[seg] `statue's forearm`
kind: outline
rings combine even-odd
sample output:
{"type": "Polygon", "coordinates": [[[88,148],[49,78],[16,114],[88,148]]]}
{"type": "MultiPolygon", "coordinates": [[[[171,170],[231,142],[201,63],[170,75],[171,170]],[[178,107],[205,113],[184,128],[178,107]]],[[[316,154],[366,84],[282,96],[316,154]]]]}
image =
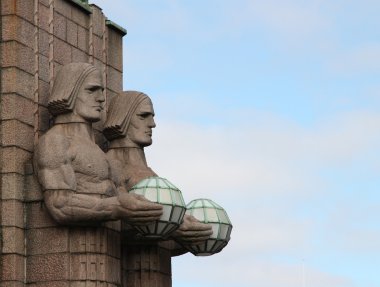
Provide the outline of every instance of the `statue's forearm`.
{"type": "Polygon", "coordinates": [[[118,215],[121,208],[117,197],[103,198],[103,199],[92,195],[78,194],[71,190],[47,190],[45,193],[45,202],[53,218],[60,223],[68,224],[73,223],[93,221],[99,221],[114,220],[118,219],[118,215]]]}

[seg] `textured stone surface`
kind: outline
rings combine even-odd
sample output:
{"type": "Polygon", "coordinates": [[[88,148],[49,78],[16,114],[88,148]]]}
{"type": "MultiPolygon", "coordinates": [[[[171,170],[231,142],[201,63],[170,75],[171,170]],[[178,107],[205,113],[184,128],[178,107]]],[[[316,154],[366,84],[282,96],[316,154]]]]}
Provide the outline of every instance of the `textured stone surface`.
{"type": "Polygon", "coordinates": [[[107,239],[106,235],[106,231],[104,228],[88,227],[84,227],[82,228],[78,228],[70,230],[70,251],[74,253],[83,253],[87,252],[92,253],[104,253],[106,250],[107,244],[106,246],[107,239]]]}
{"type": "Polygon", "coordinates": [[[71,9],[72,15],[71,13],[71,18],[74,22],[83,27],[88,28],[89,24],[89,20],[90,16],[87,14],[82,12],[84,11],[75,6],[72,6],[71,9]]]}
{"type": "Polygon", "coordinates": [[[1,56],[1,67],[5,68],[6,67],[17,67],[33,75],[35,69],[34,56],[34,51],[30,48],[19,43],[14,41],[7,42],[1,43],[1,47],[2,51],[1,56]]]}
{"type": "Polygon", "coordinates": [[[49,82],[49,62],[48,57],[41,55],[39,55],[39,71],[38,69],[39,79],[40,79],[46,82],[49,82]]]}
{"type": "Polygon", "coordinates": [[[24,226],[24,214],[23,205],[21,201],[15,200],[2,200],[1,204],[2,224],[3,226],[14,227],[23,228],[24,226]]]}
{"type": "Polygon", "coordinates": [[[111,67],[108,68],[107,83],[107,88],[113,91],[114,92],[120,92],[122,89],[122,73],[111,67]]]}
{"type": "Polygon", "coordinates": [[[2,174],[0,177],[2,196],[2,200],[11,199],[22,200],[23,198],[23,191],[24,183],[23,176],[19,174],[15,173],[9,173],[7,174],[2,174]]]}
{"type": "Polygon", "coordinates": [[[47,101],[50,91],[50,87],[49,83],[41,80],[39,82],[39,101],[40,105],[47,107],[47,101]]]}
{"type": "Polygon", "coordinates": [[[30,283],[26,286],[31,287],[70,287],[72,286],[69,281],[65,280],[64,281],[60,281],[54,280],[56,281],[46,282],[40,282],[30,283]]]}
{"type": "MultiPolygon", "coordinates": [[[[33,148],[34,128],[34,92],[36,88],[33,75],[35,70],[33,12],[34,8],[32,0],[1,0],[3,17],[2,50],[2,89],[0,109],[0,119],[5,120],[2,124],[3,136],[0,141],[2,146],[1,161],[8,163],[0,167],[0,172],[5,172],[0,178],[2,201],[1,205],[2,225],[10,227],[4,227],[2,235],[3,242],[1,246],[3,253],[9,253],[0,257],[4,268],[0,268],[0,287],[24,287],[24,258],[13,253],[24,254],[24,235],[28,234],[28,252],[31,256],[27,263],[28,285],[46,287],[67,287],[71,286],[84,287],[112,287],[120,286],[120,246],[120,221],[103,224],[102,233],[98,231],[96,236],[85,234],[84,238],[78,238],[78,242],[82,242],[86,252],[85,273],[83,273],[83,262],[72,259],[72,263],[79,262],[82,267],[80,276],[85,276],[84,281],[73,281],[68,283],[70,264],[69,254],[65,253],[70,246],[75,246],[74,241],[68,239],[68,227],[58,227],[49,214],[42,200],[44,195],[30,165],[33,148]],[[26,228],[23,214],[24,208],[21,200],[25,200],[27,220],[26,228]]],[[[88,61],[89,23],[89,15],[67,0],[55,0],[54,33],[54,75],[62,65],[73,61],[88,61]]],[[[38,131],[46,131],[49,127],[50,116],[46,108],[49,91],[49,18],[49,0],[39,0],[39,37],[38,41],[39,63],[39,88],[38,131]]],[[[102,38],[104,21],[104,16],[99,8],[93,7],[94,34],[98,36],[94,43],[97,65],[103,68],[103,42],[102,38]]],[[[121,71],[121,66],[116,66],[116,62],[121,60],[121,55],[117,53],[113,45],[111,60],[115,69],[121,71]]],[[[119,85],[121,91],[121,73],[113,87],[119,85]]],[[[116,37],[108,43],[122,43],[116,37]]],[[[110,89],[107,94],[113,94],[110,89]]],[[[79,248],[72,250],[84,250],[79,248]]]]}
{"type": "Polygon", "coordinates": [[[101,37],[94,35],[93,38],[93,56],[97,59],[103,61],[104,61],[103,52],[103,39],[101,37]]]}
{"type": "Polygon", "coordinates": [[[45,30],[39,29],[39,45],[38,49],[39,53],[47,57],[49,56],[49,36],[48,32],[43,31],[45,30]]]}
{"type": "Polygon", "coordinates": [[[38,228],[51,227],[55,227],[58,225],[57,224],[52,218],[48,212],[43,202],[33,202],[26,204],[27,219],[28,219],[26,224],[27,228],[38,228]]]}
{"type": "Polygon", "coordinates": [[[50,120],[51,116],[49,112],[48,113],[48,109],[42,106],[40,106],[39,109],[39,124],[38,129],[41,131],[45,131],[49,129],[50,125],[50,120]]]}
{"type": "Polygon", "coordinates": [[[39,0],[40,3],[46,6],[49,6],[49,0],[39,0]]]}
{"type": "Polygon", "coordinates": [[[120,257],[120,237],[119,233],[105,228],[96,228],[84,227],[82,228],[71,229],[70,234],[70,251],[76,253],[82,253],[86,252],[91,253],[104,253],[117,258],[120,257]]]}
{"type": "Polygon", "coordinates": [[[54,40],[55,44],[54,55],[54,60],[63,65],[71,62],[71,46],[67,43],[55,37],[54,40]]]}
{"type": "MultiPolygon", "coordinates": [[[[54,35],[64,41],[66,41],[66,18],[59,13],[55,12],[54,15],[54,35]]],[[[61,3],[65,1],[63,1],[59,1],[56,3],[61,3]]]]}
{"type": "Polygon", "coordinates": [[[72,5],[70,5],[70,2],[65,0],[58,0],[60,1],[55,1],[55,10],[64,16],[68,18],[71,18],[72,12],[72,5]]]}
{"type": "Polygon", "coordinates": [[[107,58],[108,64],[117,70],[121,72],[122,72],[123,68],[122,67],[123,63],[122,54],[122,38],[119,33],[118,33],[113,29],[108,28],[108,45],[107,43],[108,49],[107,58]]]}
{"type": "Polygon", "coordinates": [[[72,47],[72,62],[88,62],[89,56],[84,52],[83,51],[76,48],[72,47]]]}
{"type": "Polygon", "coordinates": [[[94,280],[105,281],[111,283],[120,284],[120,265],[119,260],[113,258],[106,255],[100,254],[92,254],[89,253],[85,254],[73,254],[70,256],[71,272],[71,279],[76,280],[94,280]]]}
{"type": "Polygon", "coordinates": [[[33,24],[15,15],[10,15],[8,16],[2,16],[2,41],[16,40],[21,43],[33,49],[34,43],[34,28],[33,24]]]}
{"type": "Polygon", "coordinates": [[[30,174],[25,176],[24,190],[24,198],[26,202],[31,201],[39,201],[43,199],[43,195],[42,191],[35,174],[30,174]]]}
{"type": "Polygon", "coordinates": [[[49,19],[50,11],[49,7],[48,7],[44,5],[40,4],[39,7],[39,27],[44,30],[44,31],[49,32],[49,19]]]}
{"type": "Polygon", "coordinates": [[[78,48],[87,53],[89,49],[88,45],[89,41],[89,30],[80,26],[78,26],[78,48]]]}
{"type": "Polygon", "coordinates": [[[107,88],[107,93],[106,91],[107,99],[106,98],[107,106],[107,110],[108,108],[110,103],[115,96],[117,96],[118,93],[115,92],[107,88]]]}
{"type": "Polygon", "coordinates": [[[22,255],[24,255],[25,251],[24,250],[24,230],[20,228],[16,227],[3,227],[2,231],[3,243],[2,251],[4,254],[8,254],[12,253],[22,255]]]}
{"type": "Polygon", "coordinates": [[[33,119],[34,103],[30,100],[16,94],[2,94],[2,101],[0,107],[1,109],[0,116],[2,120],[11,119],[17,119],[23,122],[28,124],[33,125],[33,119]]]}
{"type": "Polygon", "coordinates": [[[105,222],[104,226],[111,230],[118,231],[122,230],[121,229],[121,221],[119,220],[117,221],[111,221],[105,222]]]}
{"type": "Polygon", "coordinates": [[[6,162],[7,164],[0,167],[0,171],[3,173],[15,173],[24,174],[24,165],[27,161],[31,159],[31,153],[22,149],[15,147],[4,147],[3,149],[2,147],[2,152],[3,162],[6,162]]]}
{"type": "Polygon", "coordinates": [[[0,142],[3,147],[12,146],[16,146],[27,150],[33,152],[33,141],[29,140],[34,137],[33,127],[29,126],[17,120],[6,120],[2,122],[2,137],[0,138],[0,142]]]}
{"type": "Polygon", "coordinates": [[[93,5],[91,6],[93,21],[93,33],[98,36],[101,37],[102,37],[105,23],[105,18],[103,14],[101,9],[95,5],[93,5]]]}
{"type": "Polygon", "coordinates": [[[23,287],[25,286],[23,282],[15,281],[2,281],[4,282],[0,282],[0,287],[23,287]]]}
{"type": "Polygon", "coordinates": [[[69,233],[68,228],[55,227],[53,228],[47,228],[31,229],[27,231],[27,236],[28,244],[27,255],[37,255],[55,253],[69,252],[68,244],[69,240],[69,233]]]}
{"type": "Polygon", "coordinates": [[[67,42],[72,45],[76,47],[78,44],[78,25],[75,23],[69,20],[67,20],[67,42]]]}
{"type": "Polygon", "coordinates": [[[27,273],[29,282],[49,281],[62,280],[66,280],[70,279],[70,264],[69,266],[70,259],[68,253],[58,253],[54,254],[39,255],[29,256],[27,262],[27,273]]]}
{"type": "Polygon", "coordinates": [[[16,254],[5,254],[0,257],[0,263],[2,267],[1,269],[0,267],[0,277],[2,282],[7,281],[18,281],[23,282],[24,280],[24,256],[23,256],[16,254]]]}
{"type": "Polygon", "coordinates": [[[29,22],[33,22],[33,16],[34,6],[33,1],[17,0],[1,0],[1,9],[2,15],[10,15],[14,14],[19,16],[29,21],[29,22]]]}
{"type": "Polygon", "coordinates": [[[34,76],[21,70],[17,68],[4,68],[1,72],[2,87],[1,93],[16,93],[29,99],[33,100],[34,96],[34,91],[35,87],[34,80],[34,76]],[[22,85],[18,84],[22,82],[22,85]]]}

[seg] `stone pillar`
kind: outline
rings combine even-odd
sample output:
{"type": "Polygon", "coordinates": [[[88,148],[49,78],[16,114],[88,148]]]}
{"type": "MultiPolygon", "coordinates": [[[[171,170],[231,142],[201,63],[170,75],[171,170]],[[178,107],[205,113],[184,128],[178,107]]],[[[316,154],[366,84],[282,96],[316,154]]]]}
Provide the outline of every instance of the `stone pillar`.
{"type": "Polygon", "coordinates": [[[171,261],[173,245],[172,246],[173,241],[165,241],[145,240],[141,237],[137,237],[133,231],[123,228],[122,241],[122,278],[123,286],[128,287],[168,287],[172,286],[171,271],[171,261]]]}
{"type": "MultiPolygon", "coordinates": [[[[48,95],[52,86],[54,77],[62,65],[72,62],[89,62],[100,68],[105,79],[105,94],[107,101],[115,94],[122,90],[122,38],[125,34],[124,30],[106,18],[99,7],[80,0],[0,0],[1,27],[0,31],[1,43],[0,58],[1,74],[0,89],[1,93],[0,104],[0,239],[1,256],[0,261],[0,286],[7,286],[21,287],[26,285],[45,286],[121,286],[120,235],[120,223],[109,223],[94,227],[59,227],[51,218],[47,212],[43,202],[40,187],[34,175],[32,160],[34,146],[40,136],[49,128],[50,116],[46,107],[48,95]]],[[[98,142],[101,146],[105,142],[100,132],[102,123],[96,125],[98,142]]]]}

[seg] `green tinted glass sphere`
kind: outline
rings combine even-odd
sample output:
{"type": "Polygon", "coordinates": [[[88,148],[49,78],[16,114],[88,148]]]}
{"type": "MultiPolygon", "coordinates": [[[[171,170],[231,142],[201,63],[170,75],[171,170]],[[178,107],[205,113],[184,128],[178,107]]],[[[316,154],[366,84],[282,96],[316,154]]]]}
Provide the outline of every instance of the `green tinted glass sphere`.
{"type": "Polygon", "coordinates": [[[168,237],[173,232],[177,229],[182,222],[186,210],[186,206],[180,190],[167,180],[167,179],[159,177],[149,177],[139,182],[128,191],[132,193],[144,196],[146,199],[163,205],[163,214],[160,219],[151,224],[143,226],[134,226],[138,231],[140,233],[146,237],[159,239],[168,237]]]}
{"type": "Polygon", "coordinates": [[[203,223],[210,224],[212,227],[213,233],[208,240],[200,244],[192,245],[186,245],[185,247],[191,252],[195,255],[200,256],[206,256],[214,254],[219,252],[226,246],[229,241],[232,228],[231,222],[226,212],[222,207],[211,200],[207,199],[197,199],[192,201],[187,205],[187,209],[186,214],[194,216],[198,220],[203,223]]]}

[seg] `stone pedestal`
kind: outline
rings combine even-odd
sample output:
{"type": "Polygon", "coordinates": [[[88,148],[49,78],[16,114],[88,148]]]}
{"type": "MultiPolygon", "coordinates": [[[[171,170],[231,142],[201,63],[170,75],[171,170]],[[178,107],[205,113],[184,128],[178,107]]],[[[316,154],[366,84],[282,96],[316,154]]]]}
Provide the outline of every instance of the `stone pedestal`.
{"type": "Polygon", "coordinates": [[[134,243],[125,243],[122,248],[123,266],[122,270],[123,278],[123,286],[138,287],[164,287],[171,286],[171,255],[170,246],[164,243],[155,243],[150,243],[142,244],[134,243]]]}

